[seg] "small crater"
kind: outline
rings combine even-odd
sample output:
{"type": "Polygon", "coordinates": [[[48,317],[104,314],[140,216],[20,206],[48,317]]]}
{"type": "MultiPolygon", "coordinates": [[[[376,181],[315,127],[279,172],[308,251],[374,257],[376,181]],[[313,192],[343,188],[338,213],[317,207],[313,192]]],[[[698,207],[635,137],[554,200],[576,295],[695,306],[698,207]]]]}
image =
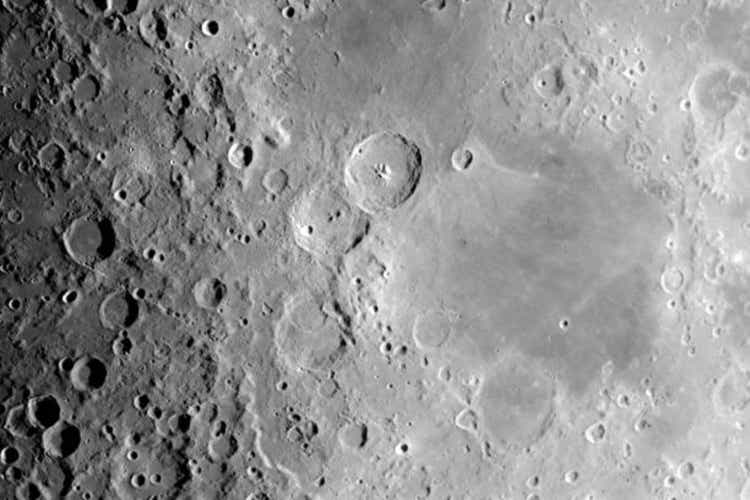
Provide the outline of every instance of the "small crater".
{"type": "Polygon", "coordinates": [[[693,17],[683,23],[680,28],[680,35],[683,41],[688,45],[693,45],[700,41],[704,38],[706,29],[703,23],[697,19],[693,17]]]}
{"type": "Polygon", "coordinates": [[[294,7],[290,5],[287,5],[281,9],[281,15],[286,19],[293,19],[296,13],[296,11],[294,7]]]}
{"type": "Polygon", "coordinates": [[[61,302],[66,305],[69,305],[74,303],[78,300],[79,296],[77,290],[66,290],[60,297],[61,302]]]}
{"type": "Polygon", "coordinates": [[[750,144],[744,140],[737,145],[734,150],[734,156],[737,161],[744,162],[750,159],[750,144]]]}
{"type": "Polygon", "coordinates": [[[64,168],[67,160],[67,153],[63,147],[58,143],[54,141],[50,141],[41,148],[38,153],[38,159],[41,167],[50,171],[58,171],[64,168]]]}
{"type": "Polygon", "coordinates": [[[447,0],[421,0],[420,4],[421,8],[429,12],[433,13],[437,13],[443,11],[447,6],[447,0]]]}
{"type": "Polygon", "coordinates": [[[74,360],[69,357],[65,357],[60,359],[58,363],[58,367],[62,372],[67,373],[71,371],[74,365],[74,360]]]}
{"type": "Polygon", "coordinates": [[[131,485],[135,488],[143,488],[146,484],[147,480],[146,476],[142,473],[135,473],[131,478],[131,485]]]}
{"type": "Polygon", "coordinates": [[[685,275],[678,267],[672,266],[668,266],[663,271],[660,277],[660,284],[665,293],[675,294],[680,291],[685,283],[685,275]]]}
{"type": "Polygon", "coordinates": [[[451,164],[453,169],[458,171],[462,171],[466,170],[470,167],[474,160],[474,156],[471,150],[465,147],[459,147],[454,150],[451,155],[451,164]]]}
{"type": "Polygon", "coordinates": [[[589,443],[596,444],[601,442],[605,439],[606,433],[606,425],[602,422],[596,422],[585,429],[584,434],[585,438],[589,443]]]}
{"type": "Polygon", "coordinates": [[[138,10],[139,4],[139,0],[117,0],[116,8],[122,15],[126,16],[132,14],[138,10]]]}
{"type": "Polygon", "coordinates": [[[117,291],[107,295],[100,305],[99,310],[99,318],[102,325],[111,330],[119,330],[129,328],[137,321],[139,314],[139,308],[138,301],[125,291],[117,291]]]}
{"type": "Polygon", "coordinates": [[[564,473],[564,481],[569,484],[574,484],[578,481],[579,477],[579,473],[575,470],[570,470],[564,473]]]}
{"type": "Polygon", "coordinates": [[[103,386],[106,380],[107,372],[106,364],[97,358],[89,356],[83,356],[76,361],[70,372],[70,379],[74,388],[79,391],[89,391],[99,389],[103,386]]]}
{"type": "Polygon", "coordinates": [[[5,305],[9,308],[8,309],[15,312],[15,311],[19,311],[23,305],[23,304],[22,300],[16,297],[11,297],[13,298],[8,299],[5,305]]]}
{"type": "Polygon", "coordinates": [[[567,317],[564,317],[559,320],[558,325],[559,330],[563,333],[566,333],[570,328],[571,324],[571,320],[567,317]]]}
{"type": "Polygon", "coordinates": [[[133,405],[137,410],[141,411],[145,411],[148,407],[150,400],[147,394],[140,394],[133,399],[133,405]]]}
{"type": "Polygon", "coordinates": [[[187,414],[182,413],[173,415],[168,419],[167,423],[170,430],[174,433],[186,433],[190,430],[191,422],[191,417],[187,414]]]}
{"type": "Polygon", "coordinates": [[[477,433],[479,429],[479,418],[476,412],[469,408],[464,408],[455,416],[454,423],[458,428],[471,433],[477,433]]]}
{"type": "Polygon", "coordinates": [[[412,328],[412,337],[417,347],[422,350],[435,349],[444,345],[451,335],[453,330],[452,322],[448,312],[441,310],[431,309],[417,315],[412,328]]]}
{"type": "Polygon", "coordinates": [[[50,456],[58,458],[65,458],[73,454],[78,448],[81,442],[81,435],[80,430],[75,426],[65,421],[61,421],[45,430],[42,436],[42,442],[44,451],[50,456]]]}
{"type": "Polygon", "coordinates": [[[108,11],[112,8],[112,0],[88,0],[94,8],[101,13],[108,11]]]}
{"type": "Polygon", "coordinates": [[[37,427],[45,429],[51,427],[59,421],[61,416],[61,409],[58,401],[56,397],[52,395],[46,395],[31,398],[27,404],[27,412],[28,418],[31,424],[37,427]]]}
{"type": "Polygon", "coordinates": [[[401,442],[401,443],[397,445],[395,451],[397,455],[403,455],[401,456],[408,454],[410,447],[408,443],[406,442],[401,442]]]}
{"type": "Polygon", "coordinates": [[[677,469],[677,476],[681,479],[687,479],[695,473],[695,467],[693,463],[689,461],[685,461],[680,463],[677,469]]]}
{"type": "Polygon", "coordinates": [[[13,436],[19,438],[26,438],[31,436],[35,433],[35,429],[30,424],[28,420],[24,405],[20,404],[10,408],[7,412],[5,420],[4,429],[13,436]]]}
{"type": "Polygon", "coordinates": [[[289,179],[287,172],[283,169],[276,168],[270,170],[264,174],[262,181],[263,188],[269,193],[276,196],[280,195],[285,190],[288,185],[289,179]]]}
{"type": "Polygon", "coordinates": [[[235,141],[230,147],[227,154],[227,160],[235,169],[246,169],[252,165],[254,157],[254,152],[252,146],[248,144],[242,144],[235,141]]]}
{"type": "Polygon", "coordinates": [[[210,19],[211,20],[206,20],[202,23],[201,28],[202,33],[206,36],[210,37],[214,37],[219,34],[220,28],[219,24],[216,20],[210,19]]]}
{"type": "Polygon", "coordinates": [[[75,84],[74,89],[74,96],[76,103],[80,106],[84,106],[90,104],[100,95],[101,89],[101,85],[98,79],[92,75],[86,75],[78,80],[75,84]]]}
{"type": "Polygon", "coordinates": [[[10,446],[6,446],[0,450],[0,461],[5,465],[10,465],[18,461],[20,457],[20,453],[16,447],[10,446]]]}
{"type": "Polygon", "coordinates": [[[562,69],[558,64],[548,64],[540,69],[533,77],[533,86],[538,95],[544,99],[552,99],[561,95],[565,88],[565,84],[562,69]]]}
{"type": "Polygon", "coordinates": [[[652,142],[649,138],[632,135],[628,135],[627,139],[625,153],[625,161],[628,166],[642,166],[653,157],[653,149],[652,142]]]}
{"type": "Polygon", "coordinates": [[[132,340],[128,336],[127,332],[123,329],[118,335],[112,343],[112,348],[113,354],[119,357],[128,357],[132,351],[134,346],[132,340]]]}
{"type": "Polygon", "coordinates": [[[63,235],[63,244],[69,256],[75,261],[82,265],[91,266],[110,257],[114,252],[116,245],[116,235],[112,223],[106,218],[94,219],[86,217],[81,217],[72,222],[63,235]]]}
{"type": "Polygon", "coordinates": [[[193,295],[195,300],[199,307],[206,309],[217,309],[226,297],[228,292],[227,286],[220,280],[216,278],[204,278],[195,283],[193,290],[193,295]]]}

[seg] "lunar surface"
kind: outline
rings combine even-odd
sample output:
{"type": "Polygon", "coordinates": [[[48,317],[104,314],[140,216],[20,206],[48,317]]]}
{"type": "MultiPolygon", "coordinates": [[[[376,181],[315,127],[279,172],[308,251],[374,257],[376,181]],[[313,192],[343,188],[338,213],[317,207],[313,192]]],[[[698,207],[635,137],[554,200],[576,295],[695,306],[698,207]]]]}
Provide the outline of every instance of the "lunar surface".
{"type": "Polygon", "coordinates": [[[750,61],[750,2],[734,0],[0,0],[0,500],[642,500],[750,500],[750,61]]]}

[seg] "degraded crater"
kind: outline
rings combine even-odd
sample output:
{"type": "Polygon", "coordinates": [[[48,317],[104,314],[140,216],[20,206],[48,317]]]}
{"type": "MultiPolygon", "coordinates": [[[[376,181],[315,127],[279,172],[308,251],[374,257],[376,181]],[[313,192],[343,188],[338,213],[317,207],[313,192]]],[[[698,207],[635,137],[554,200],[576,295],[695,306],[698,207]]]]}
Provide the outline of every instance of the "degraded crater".
{"type": "Polygon", "coordinates": [[[607,434],[607,428],[604,422],[598,421],[593,423],[586,427],[584,431],[584,437],[588,443],[593,444],[597,444],[602,442],[606,438],[607,434]]]}
{"type": "Polygon", "coordinates": [[[45,169],[51,171],[56,171],[61,170],[65,166],[67,158],[67,153],[63,147],[56,141],[50,141],[40,148],[38,155],[38,159],[41,166],[45,169]]]}
{"type": "Polygon", "coordinates": [[[337,434],[338,443],[343,449],[353,451],[358,451],[365,447],[368,441],[368,429],[366,424],[358,422],[350,422],[343,425],[339,430],[337,434]]]}
{"type": "Polygon", "coordinates": [[[554,403],[555,387],[552,379],[538,367],[519,356],[512,355],[489,368],[484,376],[477,398],[477,413],[483,431],[498,449],[510,447],[520,448],[531,445],[543,436],[554,414],[554,403]]]}
{"type": "Polygon", "coordinates": [[[285,169],[276,168],[268,171],[263,175],[262,184],[263,188],[270,194],[277,196],[281,194],[287,187],[289,183],[289,176],[285,169]]]}
{"type": "Polygon", "coordinates": [[[102,86],[100,80],[93,75],[87,74],[77,80],[74,84],[74,99],[77,106],[83,108],[93,103],[100,95],[102,91],[102,86]]]}
{"type": "Polygon", "coordinates": [[[228,287],[220,279],[212,277],[206,277],[197,281],[193,287],[193,296],[198,306],[204,309],[215,309],[220,306],[225,299],[228,293],[228,287]]]}
{"type": "Polygon", "coordinates": [[[8,409],[5,418],[5,422],[3,428],[5,430],[11,435],[18,438],[26,438],[31,436],[35,433],[35,429],[32,428],[27,416],[24,405],[20,404],[8,409]]]}
{"type": "Polygon", "coordinates": [[[750,373],[736,366],[732,366],[725,373],[720,376],[712,393],[712,400],[713,408],[716,414],[721,417],[735,417],[745,412],[750,405],[750,373]]]}
{"type": "Polygon", "coordinates": [[[453,324],[457,318],[455,314],[448,311],[436,309],[430,309],[417,315],[412,328],[412,337],[417,347],[423,350],[439,348],[447,341],[451,334],[453,329],[453,324]]]}
{"type": "Polygon", "coordinates": [[[363,211],[372,215],[379,215],[395,209],[402,205],[415,191],[422,173],[422,161],[421,152],[417,145],[402,135],[394,132],[385,131],[372,134],[356,145],[345,164],[344,171],[345,184],[356,205],[363,211]]]}
{"type": "Polygon", "coordinates": [[[553,99],[561,95],[565,87],[565,83],[563,73],[563,69],[561,65],[556,63],[549,63],[538,70],[533,77],[533,87],[537,94],[544,99],[553,99]]]}
{"type": "Polygon", "coordinates": [[[454,424],[460,429],[473,434],[479,433],[479,417],[474,409],[468,408],[464,408],[458,412],[454,419],[454,424]]]}
{"type": "Polygon", "coordinates": [[[137,321],[139,314],[139,307],[138,302],[129,292],[122,290],[109,293],[102,301],[99,307],[99,318],[102,325],[111,330],[119,330],[129,328],[137,321]]]}
{"type": "Polygon", "coordinates": [[[347,345],[343,332],[337,322],[327,316],[323,309],[323,303],[320,294],[306,288],[302,288],[285,299],[282,316],[274,327],[274,338],[276,350],[280,358],[291,371],[308,371],[322,373],[330,369],[346,353],[347,345]]]}
{"type": "Polygon", "coordinates": [[[750,98],[750,75],[744,72],[734,72],[730,77],[728,83],[727,83],[729,91],[736,95],[739,98],[750,98]]]}
{"type": "Polygon", "coordinates": [[[298,196],[289,211],[289,219],[295,243],[318,260],[329,263],[341,257],[354,247],[365,235],[367,228],[367,222],[364,216],[357,208],[350,205],[329,178],[314,184],[298,196]]]}
{"type": "Polygon", "coordinates": [[[709,124],[716,124],[725,118],[734,108],[738,101],[737,95],[733,93],[729,83],[732,73],[731,68],[718,64],[710,64],[701,69],[694,79],[689,90],[690,99],[693,104],[692,109],[698,118],[709,124]]]}
{"type": "Polygon", "coordinates": [[[91,266],[110,257],[113,253],[117,243],[115,230],[110,220],[104,217],[80,217],[72,222],[63,234],[63,244],[69,256],[75,261],[82,265],[91,266]]]}
{"type": "Polygon", "coordinates": [[[320,293],[316,293],[309,289],[303,288],[292,295],[285,301],[284,308],[284,316],[293,326],[304,332],[310,332],[322,328],[327,320],[327,316],[324,310],[323,298],[320,293]]]}
{"type": "Polygon", "coordinates": [[[336,323],[328,321],[321,326],[312,330],[301,328],[286,320],[282,320],[274,327],[274,339],[277,353],[279,357],[292,372],[307,371],[323,373],[332,368],[337,361],[345,354],[347,346],[343,333],[336,323]]]}

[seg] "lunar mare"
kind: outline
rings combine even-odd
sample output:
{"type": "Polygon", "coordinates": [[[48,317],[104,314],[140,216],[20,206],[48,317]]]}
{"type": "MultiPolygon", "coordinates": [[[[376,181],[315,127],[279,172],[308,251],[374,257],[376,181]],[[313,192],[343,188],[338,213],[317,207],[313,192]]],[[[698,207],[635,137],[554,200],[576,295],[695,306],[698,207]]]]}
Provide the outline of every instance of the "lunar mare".
{"type": "Polygon", "coordinates": [[[747,335],[750,312],[750,61],[747,0],[694,0],[641,2],[514,0],[224,0],[213,2],[162,0],[4,0],[0,6],[0,479],[0,499],[401,500],[750,499],[750,346],[747,335]]]}

